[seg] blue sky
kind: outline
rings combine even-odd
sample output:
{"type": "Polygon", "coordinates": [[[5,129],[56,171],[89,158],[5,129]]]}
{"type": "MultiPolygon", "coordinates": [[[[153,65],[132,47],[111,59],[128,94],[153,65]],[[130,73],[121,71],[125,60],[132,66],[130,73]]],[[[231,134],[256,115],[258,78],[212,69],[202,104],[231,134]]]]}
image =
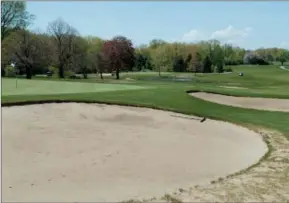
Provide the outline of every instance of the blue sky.
{"type": "Polygon", "coordinates": [[[289,48],[289,2],[251,2],[247,1],[239,2],[218,2],[206,1],[208,2],[186,1],[182,2],[172,1],[162,2],[144,1],[140,2],[124,1],[109,1],[105,2],[91,1],[75,1],[65,2],[66,1],[37,2],[31,1],[27,3],[27,10],[36,16],[34,23],[30,28],[34,30],[38,29],[42,31],[46,31],[48,23],[60,17],[78,30],[81,35],[89,35],[98,36],[105,39],[108,39],[116,35],[123,35],[129,38],[137,45],[147,43],[154,38],[170,41],[194,42],[200,40],[217,39],[223,42],[228,42],[245,48],[252,49],[262,47],[276,47],[289,48]]]}

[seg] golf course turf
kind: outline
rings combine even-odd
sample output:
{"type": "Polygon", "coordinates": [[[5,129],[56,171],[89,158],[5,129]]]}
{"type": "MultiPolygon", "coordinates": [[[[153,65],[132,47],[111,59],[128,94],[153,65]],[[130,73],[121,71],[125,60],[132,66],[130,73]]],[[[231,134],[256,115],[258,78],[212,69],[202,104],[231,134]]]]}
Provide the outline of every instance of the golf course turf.
{"type": "MultiPolygon", "coordinates": [[[[205,117],[212,119],[226,121],[247,127],[261,134],[263,138],[268,144],[269,150],[259,162],[249,169],[235,175],[210,181],[213,184],[200,186],[188,185],[184,185],[182,189],[171,194],[164,195],[163,199],[169,201],[175,200],[190,201],[289,201],[289,178],[289,112],[274,112],[225,106],[196,98],[189,95],[187,91],[205,91],[236,96],[247,96],[281,98],[289,98],[289,73],[277,67],[269,66],[262,66],[260,67],[238,67],[234,69],[234,73],[225,75],[197,76],[198,81],[178,83],[176,82],[146,82],[136,77],[141,77],[135,74],[127,75],[122,77],[135,79],[135,82],[131,82],[126,84],[116,84],[100,84],[88,79],[87,83],[93,86],[85,86],[85,80],[74,82],[61,81],[57,82],[53,91],[49,89],[47,85],[48,81],[36,80],[28,81],[21,79],[18,80],[21,91],[17,90],[12,90],[15,86],[15,80],[11,79],[2,79],[2,106],[12,106],[16,105],[58,102],[103,103],[146,107],[205,117]],[[93,85],[109,85],[104,87],[111,91],[91,91],[97,88],[93,85]],[[221,86],[242,86],[248,89],[233,89],[220,87],[221,86]],[[30,86],[34,81],[37,86],[37,92],[30,86]],[[41,84],[45,84],[47,91],[41,92],[41,84]],[[64,87],[68,89],[68,86],[73,87],[68,91],[59,91],[64,87]],[[237,72],[244,72],[244,77],[239,77],[237,72]],[[26,83],[31,89],[29,90],[25,89],[24,80],[26,83]],[[77,83],[81,83],[81,87],[70,86],[77,83]],[[125,85],[126,89],[121,86],[125,85]],[[24,94],[20,94],[23,90],[24,94]]],[[[156,201],[159,200],[157,196],[156,201]]]]}
{"type": "Polygon", "coordinates": [[[126,85],[104,84],[100,84],[80,82],[77,83],[73,82],[67,82],[63,83],[59,81],[47,81],[35,80],[29,81],[21,79],[16,80],[14,79],[2,79],[2,83],[4,87],[2,90],[2,96],[21,95],[34,95],[34,94],[38,95],[59,94],[79,93],[102,92],[124,90],[144,89],[144,87],[137,86],[131,85],[126,85]],[[17,88],[15,87],[17,82],[17,88]]]}

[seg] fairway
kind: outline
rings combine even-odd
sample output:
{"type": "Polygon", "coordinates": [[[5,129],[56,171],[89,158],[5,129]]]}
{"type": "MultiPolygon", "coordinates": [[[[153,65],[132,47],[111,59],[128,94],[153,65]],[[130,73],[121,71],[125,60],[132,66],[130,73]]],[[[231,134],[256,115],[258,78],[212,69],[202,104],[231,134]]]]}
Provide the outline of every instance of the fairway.
{"type": "Polygon", "coordinates": [[[17,89],[16,86],[16,79],[2,79],[2,96],[23,95],[39,95],[62,94],[82,93],[99,92],[114,91],[125,90],[129,90],[144,89],[148,87],[143,87],[134,85],[116,84],[103,84],[95,83],[75,82],[53,81],[31,80],[18,79],[17,83],[17,89]]]}

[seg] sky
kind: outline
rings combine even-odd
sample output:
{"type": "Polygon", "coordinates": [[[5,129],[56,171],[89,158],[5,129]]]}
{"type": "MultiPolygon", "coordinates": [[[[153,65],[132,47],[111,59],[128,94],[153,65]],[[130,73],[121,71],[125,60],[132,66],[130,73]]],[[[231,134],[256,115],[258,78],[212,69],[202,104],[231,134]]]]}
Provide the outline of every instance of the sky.
{"type": "Polygon", "coordinates": [[[135,45],[139,45],[148,43],[153,39],[162,39],[169,42],[177,41],[180,42],[196,42],[202,40],[216,39],[223,43],[230,43],[234,45],[249,49],[254,49],[262,47],[277,47],[289,49],[289,1],[272,2],[228,1],[219,2],[207,1],[144,1],[66,1],[27,1],[27,11],[35,15],[36,18],[30,28],[32,30],[46,31],[49,23],[60,17],[79,31],[82,36],[92,35],[107,39],[117,35],[123,35],[131,39],[135,45]]]}

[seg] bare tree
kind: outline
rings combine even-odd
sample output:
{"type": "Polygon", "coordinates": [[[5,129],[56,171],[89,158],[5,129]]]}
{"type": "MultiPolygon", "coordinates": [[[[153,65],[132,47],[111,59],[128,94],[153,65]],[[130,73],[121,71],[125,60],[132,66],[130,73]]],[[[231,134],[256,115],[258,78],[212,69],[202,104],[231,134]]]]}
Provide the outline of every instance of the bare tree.
{"type": "Polygon", "coordinates": [[[91,69],[91,64],[89,58],[89,44],[87,40],[81,37],[77,37],[74,42],[74,48],[73,61],[73,65],[77,71],[82,73],[84,79],[87,79],[87,74],[90,67],[91,69]]]}
{"type": "Polygon", "coordinates": [[[74,45],[73,44],[75,40],[77,35],[77,31],[71,26],[60,18],[48,24],[48,33],[53,36],[57,47],[58,62],[57,67],[58,65],[58,70],[59,78],[64,78],[64,70],[71,62],[73,54],[73,49],[74,45]]]}
{"type": "Polygon", "coordinates": [[[25,68],[26,76],[27,80],[32,78],[32,70],[33,66],[36,62],[37,59],[38,61],[38,57],[40,50],[40,45],[35,34],[33,34],[25,30],[19,30],[15,35],[15,40],[17,40],[16,46],[14,47],[15,53],[14,51],[17,61],[18,67],[22,67],[25,68]]]}
{"type": "Polygon", "coordinates": [[[14,30],[17,29],[25,28],[34,18],[34,16],[30,14],[25,10],[26,8],[26,2],[22,1],[1,1],[1,40],[8,36],[9,32],[14,30]]]}
{"type": "Polygon", "coordinates": [[[17,63],[18,68],[25,68],[26,78],[31,79],[34,71],[39,72],[39,70],[43,70],[48,67],[51,62],[53,58],[53,47],[49,45],[49,38],[43,34],[37,33],[33,33],[26,30],[19,30],[11,35],[15,41],[15,43],[11,49],[15,59],[17,63]]]}

